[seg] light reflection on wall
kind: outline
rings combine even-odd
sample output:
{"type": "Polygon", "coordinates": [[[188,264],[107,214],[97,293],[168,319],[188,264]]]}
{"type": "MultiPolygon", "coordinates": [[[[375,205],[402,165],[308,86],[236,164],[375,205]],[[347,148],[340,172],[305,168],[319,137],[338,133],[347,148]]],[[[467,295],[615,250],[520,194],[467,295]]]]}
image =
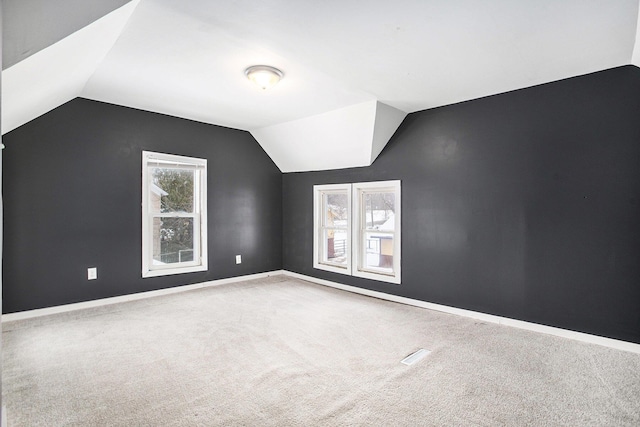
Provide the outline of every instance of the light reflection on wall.
{"type": "Polygon", "coordinates": [[[457,160],[459,148],[458,141],[450,138],[437,138],[432,141],[432,143],[426,146],[426,157],[431,164],[445,164],[457,160]]]}
{"type": "Polygon", "coordinates": [[[237,208],[232,212],[235,217],[234,223],[238,225],[232,234],[236,240],[235,245],[239,250],[248,253],[253,253],[258,250],[259,238],[259,216],[257,199],[257,195],[255,189],[241,188],[234,197],[234,204],[237,208]]]}

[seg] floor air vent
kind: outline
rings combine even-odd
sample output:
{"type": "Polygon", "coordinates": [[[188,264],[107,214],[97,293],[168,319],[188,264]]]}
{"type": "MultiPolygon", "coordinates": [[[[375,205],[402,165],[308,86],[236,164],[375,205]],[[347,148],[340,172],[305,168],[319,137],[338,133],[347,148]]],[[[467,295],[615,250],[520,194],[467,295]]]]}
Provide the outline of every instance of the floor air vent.
{"type": "Polygon", "coordinates": [[[430,353],[430,351],[425,349],[419,349],[419,350],[413,353],[402,360],[401,363],[407,365],[411,365],[415,363],[423,358],[430,353]]]}

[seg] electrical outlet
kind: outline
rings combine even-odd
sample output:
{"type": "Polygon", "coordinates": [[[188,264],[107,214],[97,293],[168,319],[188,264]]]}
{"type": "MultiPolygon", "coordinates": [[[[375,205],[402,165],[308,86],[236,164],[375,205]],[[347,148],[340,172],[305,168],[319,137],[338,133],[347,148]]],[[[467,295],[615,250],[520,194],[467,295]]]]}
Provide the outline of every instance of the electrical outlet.
{"type": "Polygon", "coordinates": [[[93,280],[97,279],[97,267],[87,268],[87,279],[89,280],[93,280]]]}
{"type": "Polygon", "coordinates": [[[241,255],[236,255],[236,264],[241,264],[242,260],[241,259],[241,255]]]}

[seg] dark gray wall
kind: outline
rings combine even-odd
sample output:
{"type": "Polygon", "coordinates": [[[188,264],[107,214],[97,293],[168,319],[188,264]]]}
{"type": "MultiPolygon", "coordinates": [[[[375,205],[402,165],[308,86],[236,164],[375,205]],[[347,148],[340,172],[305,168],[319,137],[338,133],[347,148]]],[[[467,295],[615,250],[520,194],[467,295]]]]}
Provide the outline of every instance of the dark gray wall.
{"type": "Polygon", "coordinates": [[[320,172],[285,174],[283,180],[284,269],[381,292],[640,343],[640,69],[629,66],[409,115],[372,167],[320,172]],[[317,184],[379,180],[402,179],[402,285],[393,285],[312,269],[312,185],[317,184]]]}
{"type": "Polygon", "coordinates": [[[5,208],[3,274],[5,312],[19,311],[284,268],[296,272],[373,290],[640,343],[640,119],[640,69],[629,66],[410,115],[372,167],[282,175],[249,133],[81,99],[76,99],[4,136],[3,173],[5,208]],[[403,284],[392,285],[312,269],[312,188],[313,184],[380,180],[401,178],[403,187],[403,284]],[[141,150],[145,149],[208,158],[210,272],[140,279],[140,232],[141,150]],[[86,281],[86,267],[98,266],[99,280],[86,281]],[[235,266],[234,255],[243,254],[243,264],[235,266]]]}
{"type": "Polygon", "coordinates": [[[2,0],[3,12],[3,28],[2,37],[5,43],[5,48],[2,53],[4,68],[9,67],[22,60],[66,37],[125,4],[131,0],[2,0]]]}
{"type": "Polygon", "coordinates": [[[280,269],[282,265],[281,185],[283,175],[249,133],[83,99],[76,99],[3,136],[3,187],[5,206],[3,263],[4,309],[6,313],[70,303],[280,269]],[[208,216],[209,272],[141,279],[141,150],[147,150],[205,158],[208,162],[208,216]],[[87,267],[98,266],[98,280],[86,281],[87,267]],[[235,265],[235,254],[242,254],[242,264],[235,265]]]}

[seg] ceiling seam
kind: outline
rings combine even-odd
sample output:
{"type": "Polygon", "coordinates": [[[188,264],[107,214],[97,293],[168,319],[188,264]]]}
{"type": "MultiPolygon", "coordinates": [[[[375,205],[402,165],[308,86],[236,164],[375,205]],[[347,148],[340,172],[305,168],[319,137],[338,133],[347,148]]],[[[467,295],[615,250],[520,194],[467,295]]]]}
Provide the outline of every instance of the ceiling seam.
{"type": "Polygon", "coordinates": [[[91,74],[88,76],[79,92],[78,97],[82,97],[85,91],[86,87],[88,83],[95,74],[96,71],[100,66],[104,60],[110,53],[113,49],[116,44],[121,38],[141,0],[132,0],[132,1],[111,12],[104,16],[120,11],[124,8],[130,8],[132,9],[128,17],[119,32],[119,35],[115,39],[111,45],[111,46],[105,53],[96,65],[91,74]]]}

